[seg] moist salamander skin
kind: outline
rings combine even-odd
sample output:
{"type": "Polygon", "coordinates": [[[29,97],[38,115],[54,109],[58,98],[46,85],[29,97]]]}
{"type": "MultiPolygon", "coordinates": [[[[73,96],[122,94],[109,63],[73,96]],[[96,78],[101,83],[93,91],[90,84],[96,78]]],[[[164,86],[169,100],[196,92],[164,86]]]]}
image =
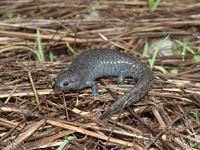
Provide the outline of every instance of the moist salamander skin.
{"type": "Polygon", "coordinates": [[[55,89],[59,89],[64,91],[68,91],[79,90],[84,88],[91,87],[93,96],[97,96],[99,95],[98,91],[97,82],[96,80],[103,77],[110,76],[118,77],[118,84],[123,83],[124,78],[129,77],[133,78],[136,82],[135,86],[133,87],[118,99],[109,107],[107,109],[100,117],[101,120],[113,114],[119,113],[126,107],[132,105],[136,103],[146,95],[150,89],[153,83],[153,78],[151,70],[148,68],[141,62],[136,58],[128,54],[121,52],[117,50],[107,49],[94,49],[86,52],[81,55],[74,60],[69,68],[64,70],[60,71],[55,80],[53,87],[55,89]]]}

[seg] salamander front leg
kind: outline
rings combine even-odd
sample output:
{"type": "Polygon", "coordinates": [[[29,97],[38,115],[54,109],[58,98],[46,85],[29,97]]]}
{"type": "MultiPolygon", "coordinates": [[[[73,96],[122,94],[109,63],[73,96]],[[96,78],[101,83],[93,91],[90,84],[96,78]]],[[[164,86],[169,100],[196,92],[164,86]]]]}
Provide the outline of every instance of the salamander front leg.
{"type": "Polygon", "coordinates": [[[97,82],[95,81],[91,81],[86,83],[91,87],[92,91],[92,94],[90,95],[95,96],[99,96],[100,95],[98,91],[97,82]]]}

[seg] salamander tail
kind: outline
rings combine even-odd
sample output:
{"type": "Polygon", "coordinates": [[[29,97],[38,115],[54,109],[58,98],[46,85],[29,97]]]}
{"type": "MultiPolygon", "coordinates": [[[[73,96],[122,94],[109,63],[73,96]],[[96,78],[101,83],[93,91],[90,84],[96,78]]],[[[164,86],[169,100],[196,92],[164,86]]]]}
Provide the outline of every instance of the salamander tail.
{"type": "Polygon", "coordinates": [[[132,88],[127,92],[120,98],[111,105],[100,117],[100,119],[104,119],[109,116],[113,114],[120,113],[121,113],[123,109],[127,107],[136,103],[146,95],[150,89],[153,83],[153,78],[152,74],[149,69],[149,73],[146,74],[140,77],[135,86],[132,88]]]}

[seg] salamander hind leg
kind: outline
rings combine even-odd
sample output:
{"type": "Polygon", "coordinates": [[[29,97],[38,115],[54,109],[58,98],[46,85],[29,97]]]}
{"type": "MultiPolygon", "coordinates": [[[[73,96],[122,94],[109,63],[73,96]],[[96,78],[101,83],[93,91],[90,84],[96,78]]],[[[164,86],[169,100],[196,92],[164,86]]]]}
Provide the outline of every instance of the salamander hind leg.
{"type": "Polygon", "coordinates": [[[122,101],[115,101],[115,103],[114,103],[108,108],[106,110],[100,117],[100,119],[104,119],[114,114],[121,113],[125,106],[124,102],[122,101]]]}
{"type": "Polygon", "coordinates": [[[117,79],[118,86],[123,84],[124,82],[125,76],[124,75],[124,71],[120,71],[118,75],[118,81],[117,79]]]}

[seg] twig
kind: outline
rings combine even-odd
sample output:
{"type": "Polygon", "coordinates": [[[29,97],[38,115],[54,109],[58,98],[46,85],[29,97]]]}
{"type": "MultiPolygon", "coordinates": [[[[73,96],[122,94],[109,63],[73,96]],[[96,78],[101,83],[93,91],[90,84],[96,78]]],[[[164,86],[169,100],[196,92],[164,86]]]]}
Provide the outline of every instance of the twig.
{"type": "Polygon", "coordinates": [[[29,129],[23,133],[13,141],[13,142],[3,149],[4,150],[16,149],[19,145],[29,137],[35,132],[43,125],[45,124],[45,120],[43,119],[41,120],[31,127],[29,129]]]}
{"type": "Polygon", "coordinates": [[[6,105],[16,90],[17,88],[17,87],[16,85],[10,94],[7,98],[5,102],[6,105]]]}
{"type": "Polygon", "coordinates": [[[84,129],[80,127],[73,126],[68,124],[64,121],[63,121],[56,119],[46,118],[47,123],[52,125],[57,126],[70,130],[75,131],[80,133],[85,134],[89,136],[95,137],[99,139],[106,140],[106,141],[108,140],[109,142],[119,144],[125,146],[134,147],[138,149],[142,149],[141,148],[137,143],[133,143],[132,141],[132,143],[121,140],[114,138],[110,137],[110,138],[107,136],[100,134],[98,134],[94,132],[84,129]]]}
{"type": "Polygon", "coordinates": [[[28,72],[28,74],[31,84],[33,90],[36,100],[38,107],[39,110],[41,110],[41,108],[40,103],[42,102],[40,102],[38,94],[36,89],[35,86],[32,76],[30,72],[28,72]]]}

